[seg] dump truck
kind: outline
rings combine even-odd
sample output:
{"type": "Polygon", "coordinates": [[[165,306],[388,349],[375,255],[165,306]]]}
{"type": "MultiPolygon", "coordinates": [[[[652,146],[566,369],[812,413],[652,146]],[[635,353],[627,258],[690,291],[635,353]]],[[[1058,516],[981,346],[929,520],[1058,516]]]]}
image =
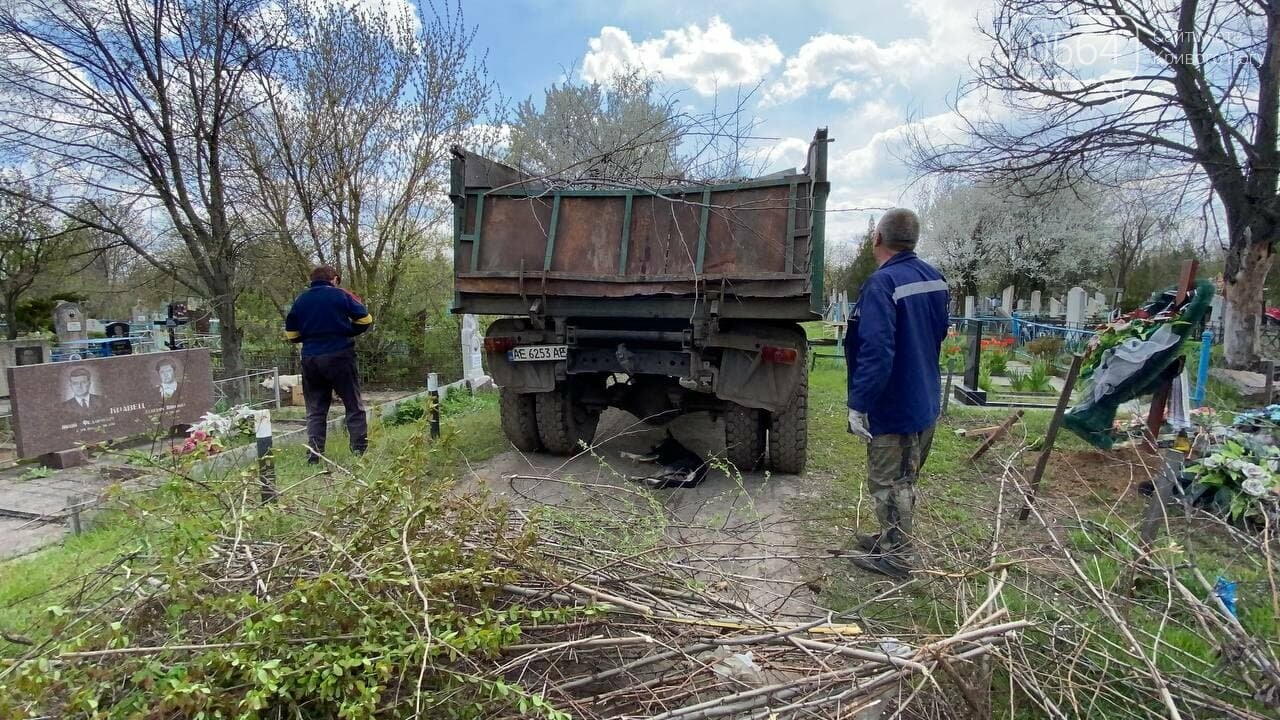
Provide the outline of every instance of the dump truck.
{"type": "Polygon", "coordinates": [[[807,456],[808,365],[806,335],[800,323],[821,318],[825,208],[828,196],[826,128],[819,128],[809,148],[805,168],[737,182],[662,184],[614,181],[585,188],[529,174],[456,146],[452,149],[450,194],[454,212],[454,312],[495,316],[483,338],[484,362],[500,393],[501,424],[507,439],[521,451],[572,454],[592,443],[602,411],[617,407],[650,424],[660,424],[684,413],[707,412],[724,421],[727,460],[743,471],[767,465],[779,473],[801,473],[807,456]]]}

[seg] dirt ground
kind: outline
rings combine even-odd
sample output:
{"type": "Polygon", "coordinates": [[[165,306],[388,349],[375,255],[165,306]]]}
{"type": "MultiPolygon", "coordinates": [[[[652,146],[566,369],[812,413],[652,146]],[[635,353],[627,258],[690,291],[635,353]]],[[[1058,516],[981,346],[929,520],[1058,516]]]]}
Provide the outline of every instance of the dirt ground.
{"type": "Polygon", "coordinates": [[[606,517],[628,518],[630,527],[653,529],[695,579],[732,595],[766,615],[782,614],[805,618],[826,613],[816,603],[811,580],[828,551],[805,542],[798,511],[821,495],[821,480],[802,476],[731,472],[723,460],[725,448],[723,424],[704,413],[682,416],[664,427],[645,426],[628,413],[612,409],[603,414],[596,436],[597,448],[572,458],[508,451],[470,468],[470,488],[482,486],[521,509],[547,508],[587,519],[606,517]],[[662,440],[667,432],[703,458],[718,458],[704,481],[697,488],[649,490],[632,480],[660,470],[660,466],[623,459],[619,452],[644,453],[662,440]]]}

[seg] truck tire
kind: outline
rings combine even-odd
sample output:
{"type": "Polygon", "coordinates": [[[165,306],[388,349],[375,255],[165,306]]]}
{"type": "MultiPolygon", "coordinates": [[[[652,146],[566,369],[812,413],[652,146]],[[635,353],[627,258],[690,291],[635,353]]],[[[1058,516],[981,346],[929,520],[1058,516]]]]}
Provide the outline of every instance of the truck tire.
{"type": "Polygon", "coordinates": [[[522,394],[503,388],[499,390],[501,426],[507,439],[518,449],[524,452],[537,452],[542,450],[542,443],[538,434],[535,396],[531,394],[522,394]]]}
{"type": "Polygon", "coordinates": [[[770,466],[776,472],[790,474],[801,474],[805,468],[807,457],[808,426],[807,418],[808,374],[806,370],[802,375],[795,394],[786,408],[779,412],[771,414],[769,429],[770,466]]]}
{"type": "Polygon", "coordinates": [[[728,462],[742,472],[750,472],[758,467],[765,453],[765,412],[759,409],[746,407],[729,401],[726,406],[724,414],[726,447],[726,455],[728,462]]]}
{"type": "Polygon", "coordinates": [[[555,390],[536,394],[536,410],[538,434],[544,447],[550,453],[564,455],[574,455],[581,450],[580,442],[589,444],[594,438],[600,415],[599,411],[590,409],[575,401],[570,385],[559,385],[555,390]]]}

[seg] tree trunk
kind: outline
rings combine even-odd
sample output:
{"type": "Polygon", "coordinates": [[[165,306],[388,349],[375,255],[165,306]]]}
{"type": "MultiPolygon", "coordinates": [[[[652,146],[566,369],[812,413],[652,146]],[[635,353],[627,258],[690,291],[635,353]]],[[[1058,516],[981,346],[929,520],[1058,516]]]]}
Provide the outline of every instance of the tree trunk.
{"type": "MultiPolygon", "coordinates": [[[[219,330],[224,378],[244,376],[245,370],[242,348],[243,330],[238,326],[233,299],[214,303],[219,319],[219,330]]],[[[247,387],[244,380],[224,384],[224,391],[229,402],[233,405],[244,401],[247,397],[247,387]]]]}
{"type": "Polygon", "coordinates": [[[16,314],[16,302],[11,301],[3,310],[2,316],[6,323],[6,336],[8,340],[16,340],[18,337],[18,324],[16,314]]]}
{"type": "Polygon", "coordinates": [[[1224,352],[1227,366],[1232,369],[1251,369],[1258,361],[1258,335],[1264,295],[1265,281],[1272,263],[1273,255],[1267,238],[1261,242],[1233,239],[1227,262],[1227,270],[1224,274],[1224,306],[1223,331],[1224,352]]]}

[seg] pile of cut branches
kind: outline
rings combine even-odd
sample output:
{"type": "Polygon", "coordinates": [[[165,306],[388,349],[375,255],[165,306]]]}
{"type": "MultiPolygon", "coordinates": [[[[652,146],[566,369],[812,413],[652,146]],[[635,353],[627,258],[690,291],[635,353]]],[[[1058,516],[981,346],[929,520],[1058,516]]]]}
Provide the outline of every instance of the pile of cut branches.
{"type": "Polygon", "coordinates": [[[941,662],[953,669],[1012,642],[1024,624],[986,603],[950,635],[922,636],[908,642],[882,638],[843,616],[782,622],[736,600],[727,586],[708,587],[658,545],[641,551],[601,546],[596,528],[529,514],[451,490],[437,461],[412,449],[389,467],[312,478],[284,489],[279,505],[258,507],[255,480],[247,475],[196,484],[184,477],[124,504],[148,530],[116,560],[79,580],[77,592],[49,609],[50,635],[0,666],[0,715],[36,717],[354,717],[559,718],[650,717],[671,718],[836,716],[896,693],[904,676],[930,677],[941,662]]]}

